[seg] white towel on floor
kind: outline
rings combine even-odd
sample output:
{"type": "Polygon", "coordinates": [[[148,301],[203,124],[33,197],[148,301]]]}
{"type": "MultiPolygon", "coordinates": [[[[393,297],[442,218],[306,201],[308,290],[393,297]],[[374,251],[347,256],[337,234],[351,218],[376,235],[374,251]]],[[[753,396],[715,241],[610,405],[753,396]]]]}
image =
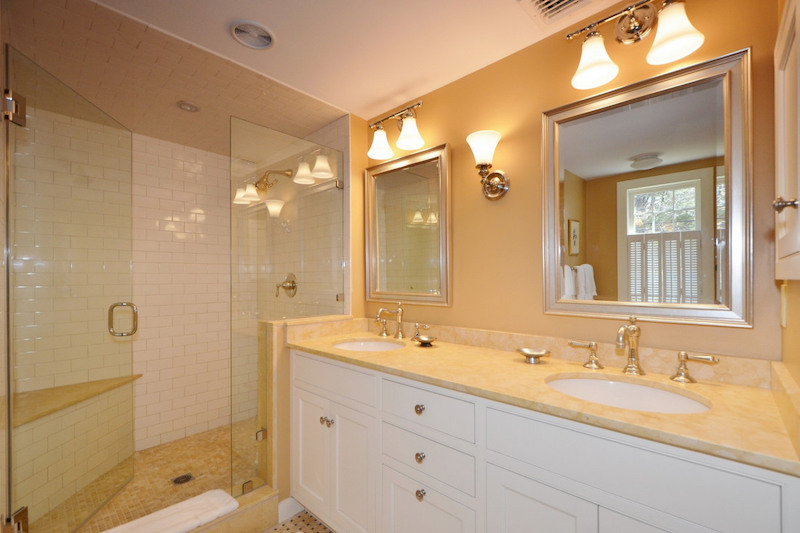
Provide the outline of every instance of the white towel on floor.
{"type": "Polygon", "coordinates": [[[593,300],[595,295],[597,295],[593,272],[593,267],[589,264],[582,264],[577,267],[576,279],[577,293],[577,299],[582,300],[593,300]]]}
{"type": "Polygon", "coordinates": [[[238,501],[222,489],[215,489],[160,510],[143,517],[105,531],[105,533],[186,533],[199,526],[205,524],[238,508],[238,501]]]}
{"type": "Polygon", "coordinates": [[[576,287],[576,277],[575,272],[572,267],[568,265],[563,265],[562,299],[575,299],[577,294],[576,287]]]}

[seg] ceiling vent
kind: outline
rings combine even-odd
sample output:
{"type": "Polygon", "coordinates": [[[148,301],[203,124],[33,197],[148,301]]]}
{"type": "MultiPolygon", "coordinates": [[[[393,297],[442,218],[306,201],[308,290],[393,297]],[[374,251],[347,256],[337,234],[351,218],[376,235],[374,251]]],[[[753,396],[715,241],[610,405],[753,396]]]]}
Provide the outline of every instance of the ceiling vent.
{"type": "Polygon", "coordinates": [[[250,48],[262,50],[270,47],[273,43],[274,39],[272,33],[265,27],[255,22],[247,20],[238,20],[231,24],[231,33],[238,42],[250,48]]]}
{"type": "Polygon", "coordinates": [[[587,17],[594,15],[601,10],[615,4],[619,0],[517,0],[520,6],[536,24],[542,30],[547,34],[554,32],[576,23],[587,17]]]}

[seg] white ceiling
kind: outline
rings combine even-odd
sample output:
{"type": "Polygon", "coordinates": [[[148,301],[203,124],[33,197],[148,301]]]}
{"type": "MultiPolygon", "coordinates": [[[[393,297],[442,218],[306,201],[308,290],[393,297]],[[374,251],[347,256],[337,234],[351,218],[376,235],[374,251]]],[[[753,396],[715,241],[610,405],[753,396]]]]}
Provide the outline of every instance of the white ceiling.
{"type": "Polygon", "coordinates": [[[395,108],[505,57],[612,5],[619,0],[585,0],[548,22],[530,16],[532,0],[134,0],[97,0],[102,4],[147,24],[239,64],[349,113],[368,119],[395,108]],[[255,50],[244,47],[233,39],[230,32],[231,22],[242,19],[251,20],[267,27],[276,39],[268,50],[255,50]]]}
{"type": "Polygon", "coordinates": [[[704,83],[621,106],[571,121],[559,127],[559,160],[563,168],[584,179],[593,179],[632,172],[631,158],[637,154],[656,153],[663,162],[658,166],[664,166],[725,155],[725,104],[724,85],[721,79],[713,79],[704,83]]]}

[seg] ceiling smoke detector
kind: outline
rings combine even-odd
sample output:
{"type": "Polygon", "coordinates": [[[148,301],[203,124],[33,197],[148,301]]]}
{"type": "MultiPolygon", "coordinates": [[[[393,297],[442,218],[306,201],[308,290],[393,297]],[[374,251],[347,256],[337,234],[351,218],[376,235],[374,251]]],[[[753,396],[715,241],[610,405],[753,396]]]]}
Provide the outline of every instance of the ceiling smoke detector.
{"type": "Polygon", "coordinates": [[[231,34],[239,43],[250,48],[261,50],[269,48],[274,43],[274,38],[270,30],[256,22],[248,20],[236,20],[231,25],[231,34]]]}

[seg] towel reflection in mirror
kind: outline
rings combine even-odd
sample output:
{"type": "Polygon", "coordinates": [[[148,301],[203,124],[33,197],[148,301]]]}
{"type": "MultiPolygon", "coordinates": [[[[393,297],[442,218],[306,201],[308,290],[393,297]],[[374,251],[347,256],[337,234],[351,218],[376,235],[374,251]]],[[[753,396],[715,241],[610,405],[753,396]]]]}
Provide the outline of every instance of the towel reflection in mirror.
{"type": "Polygon", "coordinates": [[[594,278],[594,272],[593,267],[589,264],[583,264],[576,267],[565,265],[563,267],[562,299],[593,300],[597,293],[594,278]]]}

